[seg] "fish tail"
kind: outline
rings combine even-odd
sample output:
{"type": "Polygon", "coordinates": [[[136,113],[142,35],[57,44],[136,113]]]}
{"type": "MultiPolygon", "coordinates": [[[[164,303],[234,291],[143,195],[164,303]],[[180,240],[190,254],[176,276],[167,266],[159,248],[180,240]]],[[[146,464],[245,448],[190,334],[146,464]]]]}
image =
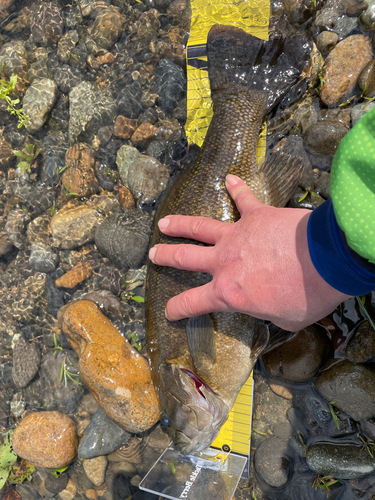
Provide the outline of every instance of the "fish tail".
{"type": "Polygon", "coordinates": [[[230,90],[235,88],[238,92],[238,86],[243,86],[249,90],[263,91],[267,93],[266,111],[268,112],[279,103],[299,77],[310,56],[312,48],[312,42],[306,35],[302,34],[286,38],[276,35],[266,41],[257,38],[236,27],[221,25],[214,25],[209,32],[207,42],[208,70],[213,98],[216,93],[230,90]]]}

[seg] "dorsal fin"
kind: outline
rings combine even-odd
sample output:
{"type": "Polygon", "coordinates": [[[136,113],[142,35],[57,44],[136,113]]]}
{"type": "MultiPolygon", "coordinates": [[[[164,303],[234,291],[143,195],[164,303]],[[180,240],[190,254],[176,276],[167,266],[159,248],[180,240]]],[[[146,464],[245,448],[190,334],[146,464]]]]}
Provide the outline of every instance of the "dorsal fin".
{"type": "Polygon", "coordinates": [[[202,360],[204,356],[209,362],[213,363],[215,362],[216,354],[215,335],[213,323],[209,315],[207,314],[197,317],[189,318],[186,325],[187,338],[189,349],[194,365],[198,364],[198,360],[202,360]]]}

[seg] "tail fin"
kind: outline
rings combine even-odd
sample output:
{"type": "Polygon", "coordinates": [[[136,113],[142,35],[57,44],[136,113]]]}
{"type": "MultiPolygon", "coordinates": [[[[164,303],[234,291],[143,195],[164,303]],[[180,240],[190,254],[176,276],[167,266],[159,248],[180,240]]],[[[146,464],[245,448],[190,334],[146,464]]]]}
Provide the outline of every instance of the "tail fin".
{"type": "Polygon", "coordinates": [[[288,38],[283,38],[279,36],[274,36],[268,41],[261,40],[233,26],[215,25],[210,30],[207,41],[208,69],[212,92],[225,90],[234,85],[244,85],[250,90],[266,91],[268,96],[267,112],[277,105],[296,81],[309,58],[312,48],[312,41],[305,35],[301,34],[288,38]]]}

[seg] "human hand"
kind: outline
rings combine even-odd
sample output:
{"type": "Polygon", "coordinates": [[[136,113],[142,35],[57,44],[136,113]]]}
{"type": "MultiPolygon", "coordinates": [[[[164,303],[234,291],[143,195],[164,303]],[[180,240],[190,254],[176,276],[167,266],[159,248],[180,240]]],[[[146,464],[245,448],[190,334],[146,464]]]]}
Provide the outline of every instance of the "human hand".
{"type": "Polygon", "coordinates": [[[211,274],[214,279],[205,285],[185,291],[169,300],[166,309],[166,317],[172,321],[218,311],[235,311],[245,313],[260,319],[269,320],[288,331],[297,331],[322,318],[334,310],[336,306],[349,297],[331,287],[317,272],[310,258],[307,239],[307,225],[311,210],[272,207],[261,203],[241,179],[229,174],[226,179],[226,187],[242,217],[235,223],[226,223],[207,218],[173,215],[167,216],[159,221],[159,229],[166,235],[191,239],[211,245],[206,247],[189,244],[169,245],[163,244],[155,245],[149,252],[150,260],[155,264],[211,274]]]}

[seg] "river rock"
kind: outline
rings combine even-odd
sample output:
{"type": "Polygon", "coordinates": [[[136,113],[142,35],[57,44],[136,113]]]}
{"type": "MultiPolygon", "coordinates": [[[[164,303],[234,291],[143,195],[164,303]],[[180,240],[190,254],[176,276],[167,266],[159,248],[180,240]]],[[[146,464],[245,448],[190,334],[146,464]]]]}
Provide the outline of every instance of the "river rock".
{"type": "Polygon", "coordinates": [[[137,128],[131,138],[132,143],[139,146],[146,147],[150,144],[151,141],[155,140],[160,132],[159,129],[150,123],[144,122],[137,128]]]}
{"type": "Polygon", "coordinates": [[[338,42],[338,36],[335,32],[327,31],[323,31],[318,35],[317,40],[317,47],[319,51],[319,52],[324,53],[331,51],[336,45],[338,42]]]}
{"type": "Polygon", "coordinates": [[[141,210],[133,209],[119,210],[115,213],[104,220],[97,228],[95,235],[95,242],[100,252],[106,256],[120,268],[139,267],[145,257],[148,247],[149,239],[151,232],[151,222],[147,214],[141,210]]]}
{"type": "Polygon", "coordinates": [[[375,61],[373,60],[366,64],[363,68],[358,78],[357,84],[359,89],[363,95],[367,96],[375,91],[375,61]]]}
{"type": "Polygon", "coordinates": [[[346,10],[346,15],[350,17],[358,17],[358,15],[367,10],[368,6],[368,2],[363,1],[363,2],[351,4],[346,10]]]}
{"type": "Polygon", "coordinates": [[[335,23],[333,28],[333,32],[337,34],[340,41],[344,39],[349,35],[355,30],[358,28],[358,22],[357,18],[353,18],[343,15],[345,16],[340,16],[335,23]]]}
{"type": "Polygon", "coordinates": [[[362,13],[358,18],[361,25],[363,27],[366,29],[373,29],[375,25],[374,4],[373,0],[367,0],[368,7],[367,10],[362,13]]]}
{"type": "Polygon", "coordinates": [[[64,490],[67,486],[69,479],[69,475],[65,473],[56,478],[50,474],[47,475],[44,485],[47,490],[55,495],[64,490]]]}
{"type": "Polygon", "coordinates": [[[295,382],[305,382],[314,377],[320,368],[332,354],[332,348],[329,340],[326,334],[310,326],[298,332],[300,333],[290,341],[284,343],[280,346],[268,352],[262,357],[265,368],[275,377],[280,377],[295,382]]]}
{"type": "Polygon", "coordinates": [[[68,63],[70,59],[72,51],[73,51],[79,40],[79,36],[77,30],[69,30],[65,35],[61,37],[58,43],[57,51],[57,55],[59,59],[62,63],[68,63]]]}
{"type": "MultiPolygon", "coordinates": [[[[66,413],[74,413],[77,409],[83,396],[84,390],[82,386],[75,383],[67,377],[65,386],[64,377],[61,381],[61,367],[64,362],[66,369],[72,373],[78,373],[78,360],[77,356],[73,351],[61,350],[57,350],[54,352],[51,351],[43,356],[37,379],[29,384],[23,391],[24,397],[30,408],[48,410],[57,410],[66,413]]],[[[73,378],[79,382],[78,376],[73,378]]]]}
{"type": "Polygon", "coordinates": [[[31,255],[30,253],[29,263],[32,268],[40,272],[48,273],[54,271],[58,264],[60,259],[58,255],[54,252],[50,246],[43,243],[35,243],[31,245],[31,255]]]}
{"type": "Polygon", "coordinates": [[[315,19],[315,25],[321,29],[322,31],[325,30],[333,28],[334,25],[339,17],[340,13],[339,12],[336,8],[332,7],[327,7],[320,10],[315,19]]]}
{"type": "Polygon", "coordinates": [[[90,292],[85,296],[85,300],[90,300],[95,303],[100,307],[103,312],[111,318],[120,320],[124,320],[130,315],[131,309],[130,305],[114,295],[108,290],[99,290],[90,292]]]}
{"type": "Polygon", "coordinates": [[[17,41],[15,42],[7,43],[2,46],[0,52],[0,64],[1,66],[5,65],[9,74],[15,74],[25,79],[28,66],[28,62],[27,61],[29,56],[27,51],[24,47],[22,41],[17,41]]]}
{"type": "Polygon", "coordinates": [[[356,333],[350,340],[345,350],[346,358],[350,361],[354,363],[365,363],[375,357],[375,333],[369,321],[365,319],[360,325],[357,329],[356,333]]]}
{"type": "Polygon", "coordinates": [[[110,418],[127,431],[137,433],[147,430],[158,421],[159,417],[158,403],[152,382],[148,363],[121,335],[93,302],[83,300],[73,303],[63,316],[63,330],[67,335],[71,344],[78,354],[80,359],[79,363],[80,375],[94,397],[110,418]]]}
{"type": "Polygon", "coordinates": [[[351,116],[352,126],[353,126],[367,113],[372,109],[375,107],[375,102],[371,102],[365,101],[367,102],[361,103],[356,105],[351,108],[351,116]]]}
{"type": "Polygon", "coordinates": [[[37,467],[58,468],[67,466],[77,456],[77,440],[74,422],[66,415],[56,411],[49,411],[45,412],[38,412],[27,415],[16,428],[13,435],[12,444],[14,450],[18,455],[37,467]]]}
{"type": "Polygon", "coordinates": [[[111,5],[100,12],[92,25],[91,36],[94,42],[102,48],[109,50],[112,46],[120,37],[124,30],[125,18],[118,7],[111,5]]]}
{"type": "Polygon", "coordinates": [[[138,126],[138,120],[135,120],[119,115],[116,119],[113,132],[115,136],[125,139],[129,139],[133,135],[135,131],[138,126]]]}
{"type": "Polygon", "coordinates": [[[133,208],[135,206],[135,202],[134,198],[129,189],[128,189],[124,186],[123,186],[119,188],[118,193],[118,200],[121,207],[125,209],[129,208],[133,208]]]}
{"type": "Polygon", "coordinates": [[[290,469],[290,462],[287,456],[287,444],[282,440],[274,436],[263,441],[256,449],[254,457],[254,467],[257,473],[265,483],[273,488],[280,488],[286,485],[289,479],[290,469]]]}
{"type": "Polygon", "coordinates": [[[65,64],[57,68],[54,74],[54,79],[60,91],[67,94],[75,87],[82,82],[83,78],[82,72],[79,68],[73,67],[65,64]]]}
{"type": "Polygon", "coordinates": [[[333,155],[336,151],[340,142],[344,136],[348,133],[349,129],[339,122],[330,120],[323,120],[309,126],[305,133],[305,141],[308,147],[317,153],[325,155],[333,155]]]}
{"type": "Polygon", "coordinates": [[[369,419],[375,416],[375,371],[368,366],[356,364],[346,360],[338,362],[328,362],[318,376],[315,382],[316,387],[327,401],[335,401],[335,406],[342,411],[346,413],[355,420],[369,419]]]}
{"type": "Polygon", "coordinates": [[[118,425],[105,413],[103,409],[99,407],[96,412],[89,425],[84,431],[83,436],[78,449],[78,455],[82,458],[87,459],[110,454],[128,442],[130,434],[118,425]]]}
{"type": "Polygon", "coordinates": [[[105,473],[108,461],[107,456],[99,456],[97,457],[83,460],[83,467],[87,476],[92,482],[95,486],[99,486],[104,483],[105,477],[105,473]]]}
{"type": "Polygon", "coordinates": [[[353,93],[357,79],[361,71],[365,64],[372,60],[373,55],[372,50],[371,43],[368,38],[363,35],[352,35],[337,44],[329,54],[325,61],[326,70],[324,78],[325,82],[321,89],[320,96],[324,104],[330,107],[335,106],[341,102],[345,102],[353,93]]]}
{"type": "Polygon", "coordinates": [[[137,119],[144,110],[142,103],[141,105],[142,89],[142,85],[138,82],[134,82],[131,84],[126,86],[118,92],[116,100],[118,107],[118,112],[122,115],[127,117],[131,119],[137,119]]]}
{"type": "Polygon", "coordinates": [[[134,146],[124,145],[118,150],[117,154],[116,161],[122,181],[127,187],[128,183],[128,175],[129,169],[133,162],[141,156],[141,154],[134,146]]]}
{"type": "Polygon", "coordinates": [[[34,81],[32,85],[27,89],[23,101],[23,110],[29,117],[26,127],[29,132],[33,133],[41,129],[48,117],[48,114],[52,108],[56,100],[57,86],[53,80],[46,78],[42,78],[42,79],[34,81]]]}
{"type": "Polygon", "coordinates": [[[58,279],[55,282],[56,287],[61,288],[66,288],[70,289],[75,288],[78,284],[87,279],[92,275],[92,268],[89,262],[85,261],[84,262],[80,262],[70,270],[58,279]]]}
{"type": "Polygon", "coordinates": [[[142,203],[151,203],[155,201],[166,188],[170,175],[167,167],[154,158],[146,155],[142,155],[135,160],[129,167],[127,178],[127,186],[135,199],[142,203]]]}
{"type": "Polygon", "coordinates": [[[55,45],[63,34],[63,21],[60,8],[55,2],[44,2],[40,4],[34,4],[34,9],[30,25],[31,33],[35,42],[44,46],[55,45]]]}
{"type": "Polygon", "coordinates": [[[316,472],[325,476],[332,476],[336,479],[349,479],[363,477],[375,471],[375,459],[371,457],[366,448],[348,444],[318,443],[312,445],[307,449],[306,456],[306,460],[309,467],[316,472]]]}
{"type": "Polygon", "coordinates": [[[12,375],[14,383],[18,388],[25,387],[32,380],[38,371],[40,365],[41,357],[39,349],[35,342],[27,342],[22,336],[14,346],[13,355],[13,364],[12,375]]]}
{"type": "Polygon", "coordinates": [[[172,60],[166,59],[162,59],[154,72],[154,92],[159,95],[158,104],[165,113],[171,114],[181,99],[185,98],[186,92],[186,79],[182,68],[176,65],[172,60]]]}
{"type": "Polygon", "coordinates": [[[95,151],[86,144],[84,143],[77,143],[69,148],[66,153],[66,168],[61,177],[61,181],[66,190],[71,193],[75,193],[80,197],[89,197],[93,194],[98,191],[98,184],[93,167],[95,163],[95,151]]]}
{"type": "Polygon", "coordinates": [[[69,94],[70,111],[69,130],[69,138],[74,143],[82,134],[82,138],[88,137],[92,134],[97,132],[100,127],[108,125],[112,125],[117,114],[117,106],[115,102],[112,98],[109,93],[103,92],[97,84],[92,82],[83,81],[71,90],[69,94]]]}
{"type": "Polygon", "coordinates": [[[111,193],[98,196],[94,195],[84,204],[72,201],[63,206],[52,218],[50,224],[52,236],[52,245],[64,249],[72,249],[90,242],[94,240],[96,226],[101,223],[104,219],[118,204],[116,197],[111,193]]]}

